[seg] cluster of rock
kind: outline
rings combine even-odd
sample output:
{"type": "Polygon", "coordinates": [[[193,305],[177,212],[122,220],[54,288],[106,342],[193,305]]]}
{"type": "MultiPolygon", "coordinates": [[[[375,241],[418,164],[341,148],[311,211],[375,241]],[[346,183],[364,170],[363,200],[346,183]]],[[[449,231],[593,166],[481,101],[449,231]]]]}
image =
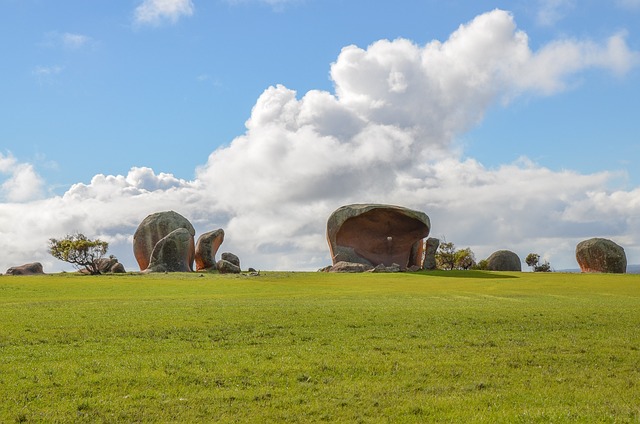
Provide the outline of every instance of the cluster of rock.
{"type": "Polygon", "coordinates": [[[195,230],[191,223],[183,216],[173,211],[165,211],[152,214],[146,217],[138,227],[134,235],[133,244],[134,255],[142,272],[190,272],[194,271],[193,265],[195,260],[196,271],[212,271],[216,270],[221,273],[240,273],[240,262],[237,256],[228,252],[223,253],[220,260],[216,262],[215,256],[224,239],[224,231],[219,229],[203,234],[199,237],[197,243],[194,243],[195,230]]]}
{"type": "Polygon", "coordinates": [[[611,240],[600,238],[593,238],[580,242],[576,247],[576,259],[582,272],[593,273],[591,272],[602,273],[626,273],[627,263],[626,255],[624,249],[611,240]]]}
{"type": "Polygon", "coordinates": [[[320,270],[328,272],[393,272],[422,269],[426,265],[435,267],[435,251],[440,242],[436,239],[426,239],[430,231],[430,221],[428,216],[422,212],[394,205],[368,204],[353,204],[340,207],[332,213],[327,222],[327,238],[333,264],[320,270]]]}
{"type": "Polygon", "coordinates": [[[101,258],[95,262],[97,266],[98,270],[101,274],[110,273],[126,273],[126,271],[123,264],[119,262],[115,256],[112,255],[108,258],[101,258]]]}

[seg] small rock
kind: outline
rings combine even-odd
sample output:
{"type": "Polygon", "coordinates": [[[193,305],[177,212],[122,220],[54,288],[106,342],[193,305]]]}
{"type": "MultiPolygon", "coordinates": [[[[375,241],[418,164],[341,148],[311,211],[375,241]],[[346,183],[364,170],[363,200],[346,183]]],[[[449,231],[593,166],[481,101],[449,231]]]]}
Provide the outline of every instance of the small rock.
{"type": "Polygon", "coordinates": [[[226,260],[222,259],[217,262],[217,269],[219,273],[224,274],[230,273],[231,274],[239,274],[241,271],[240,267],[226,260]]]}
{"type": "Polygon", "coordinates": [[[378,264],[376,267],[368,271],[368,272],[377,273],[385,273],[389,272],[384,264],[378,264]]]}
{"type": "Polygon", "coordinates": [[[399,264],[393,263],[392,265],[386,268],[387,270],[387,272],[401,272],[402,269],[401,268],[399,264]]]}
{"type": "Polygon", "coordinates": [[[358,263],[347,262],[341,261],[330,267],[329,272],[350,273],[358,273],[368,271],[374,268],[369,265],[358,263]]]}
{"type": "Polygon", "coordinates": [[[240,261],[238,257],[234,254],[229,252],[222,253],[221,258],[221,259],[229,262],[239,267],[240,267],[240,261]]]}

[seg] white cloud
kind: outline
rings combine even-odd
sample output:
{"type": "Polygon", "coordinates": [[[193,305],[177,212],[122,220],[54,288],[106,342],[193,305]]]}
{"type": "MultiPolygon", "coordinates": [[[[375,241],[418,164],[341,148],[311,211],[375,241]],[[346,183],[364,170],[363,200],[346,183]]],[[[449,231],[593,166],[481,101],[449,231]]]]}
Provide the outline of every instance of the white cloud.
{"type": "Polygon", "coordinates": [[[90,43],[92,39],[86,35],[69,33],[63,33],[61,36],[61,40],[64,46],[71,49],[78,49],[83,47],[90,43]]]}
{"type": "MultiPolygon", "coordinates": [[[[186,181],[145,168],[134,168],[125,176],[96,175],[89,184],[75,184],[65,195],[27,204],[0,204],[0,251],[12,253],[0,260],[5,267],[39,259],[50,272],[64,266],[46,258],[46,239],[77,230],[112,241],[112,251],[130,269],[136,269],[131,250],[131,236],[145,215],[162,210],[175,210],[191,220],[199,233],[222,227],[226,234],[222,250],[238,253],[246,266],[267,269],[315,269],[330,262],[324,234],[327,216],[340,205],[355,202],[378,202],[399,204],[425,211],[431,218],[433,236],[444,236],[462,247],[471,246],[478,258],[487,257],[494,249],[511,248],[523,257],[535,250],[557,267],[574,266],[574,244],[587,237],[601,236],[623,241],[631,262],[640,249],[640,190],[611,191],[618,175],[610,173],[584,175],[569,171],[555,172],[525,159],[490,170],[471,158],[464,160],[454,146],[457,138],[483,118],[491,105],[524,93],[549,95],[566,88],[568,78],[585,69],[600,68],[620,74],[633,66],[636,53],[630,51],[621,35],[604,42],[563,40],[532,52],[525,33],[518,31],[511,15],[497,9],[461,26],[448,40],[419,46],[407,40],[381,40],[364,49],[354,46],[345,47],[330,68],[336,94],[313,90],[299,97],[296,92],[280,85],[267,88],[254,105],[245,133],[211,154],[206,164],[197,169],[195,181],[186,181]]],[[[5,158],[0,167],[14,167],[5,158]]]]}
{"type": "Polygon", "coordinates": [[[36,66],[32,71],[32,75],[33,75],[39,78],[45,78],[54,76],[59,74],[65,69],[61,66],[57,65],[51,66],[36,66]]]}
{"type": "Polygon", "coordinates": [[[547,26],[551,26],[564,18],[569,12],[575,8],[575,0],[539,0],[539,9],[537,15],[537,21],[540,25],[547,26]]]}
{"type": "Polygon", "coordinates": [[[174,23],[183,16],[191,16],[195,12],[192,0],[144,0],[134,11],[135,22],[139,24],[145,24],[158,25],[164,21],[168,21],[174,23]]]}
{"type": "Polygon", "coordinates": [[[39,45],[50,48],[62,48],[70,50],[78,50],[94,43],[94,40],[89,36],[82,34],[66,32],[62,33],[55,31],[45,33],[43,42],[39,45]]]}
{"type": "Polygon", "coordinates": [[[31,164],[24,163],[20,163],[10,154],[6,155],[0,154],[0,181],[2,181],[2,174],[9,176],[0,185],[0,197],[10,202],[25,202],[42,197],[44,183],[31,164]]]}

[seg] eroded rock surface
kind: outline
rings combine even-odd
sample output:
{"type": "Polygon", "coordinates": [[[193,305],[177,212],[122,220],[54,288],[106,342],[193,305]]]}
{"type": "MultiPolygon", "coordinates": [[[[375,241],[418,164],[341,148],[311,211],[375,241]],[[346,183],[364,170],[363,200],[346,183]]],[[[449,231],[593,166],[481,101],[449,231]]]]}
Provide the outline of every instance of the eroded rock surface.
{"type": "Polygon", "coordinates": [[[394,205],[366,204],[345,205],[333,212],[327,223],[327,237],[331,255],[334,266],[341,262],[356,263],[373,268],[380,264],[390,267],[394,263],[399,265],[401,269],[405,269],[412,265],[422,265],[413,263],[418,255],[419,248],[416,244],[428,235],[430,230],[430,222],[428,216],[421,212],[394,205]]]}
{"type": "MultiPolygon", "coordinates": [[[[194,242],[195,230],[191,223],[183,216],[173,211],[166,211],[152,214],[146,217],[138,227],[134,235],[133,246],[134,255],[139,265],[141,272],[150,267],[151,256],[158,242],[177,229],[185,229],[189,234],[187,258],[188,267],[187,271],[192,271],[193,262],[195,258],[195,244],[194,242]]],[[[156,263],[155,266],[160,265],[156,263]]]]}
{"type": "Polygon", "coordinates": [[[440,243],[440,240],[436,238],[428,238],[425,242],[425,251],[423,265],[422,269],[429,270],[435,270],[437,266],[436,259],[436,253],[440,243]]]}
{"type": "Polygon", "coordinates": [[[7,275],[31,275],[44,274],[43,267],[41,263],[37,262],[32,262],[34,263],[30,263],[14,267],[9,268],[6,272],[7,275]]]}
{"type": "Polygon", "coordinates": [[[193,235],[185,228],[178,228],[167,235],[156,243],[150,258],[150,262],[148,268],[144,271],[151,272],[187,272],[192,271],[191,265],[193,260],[191,258],[193,242],[193,235]]]}
{"type": "Polygon", "coordinates": [[[576,247],[576,259],[580,267],[582,272],[617,273],[626,273],[627,261],[625,252],[623,248],[610,240],[602,238],[593,238],[580,242],[576,247]]]}
{"type": "Polygon", "coordinates": [[[198,239],[195,248],[195,262],[197,271],[216,270],[216,263],[215,256],[220,246],[224,240],[224,232],[222,228],[202,234],[198,239]]]}
{"type": "Polygon", "coordinates": [[[487,259],[487,269],[493,271],[522,271],[521,261],[517,254],[511,251],[507,250],[499,250],[490,255],[487,259]]]}

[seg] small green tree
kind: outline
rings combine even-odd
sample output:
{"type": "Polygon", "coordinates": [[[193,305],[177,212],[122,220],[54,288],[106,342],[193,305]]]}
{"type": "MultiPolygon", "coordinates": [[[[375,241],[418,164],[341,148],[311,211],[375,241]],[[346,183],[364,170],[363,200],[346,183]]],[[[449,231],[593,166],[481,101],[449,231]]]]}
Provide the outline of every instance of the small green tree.
{"type": "Polygon", "coordinates": [[[50,238],[48,252],[57,259],[73,264],[76,269],[84,268],[92,275],[100,274],[98,262],[106,253],[108,249],[108,243],[98,239],[92,240],[80,233],[76,233],[61,239],[50,238]]]}
{"type": "Polygon", "coordinates": [[[472,252],[470,248],[464,248],[466,249],[461,249],[455,252],[455,268],[458,269],[467,270],[472,268],[476,266],[475,256],[473,252],[472,252]]]}
{"type": "Polygon", "coordinates": [[[532,269],[535,272],[551,272],[551,267],[548,261],[545,260],[542,264],[539,263],[540,257],[537,253],[531,253],[526,257],[525,261],[532,269]]]}
{"type": "Polygon", "coordinates": [[[453,270],[456,265],[456,249],[454,243],[450,242],[441,242],[437,250],[435,255],[436,261],[436,265],[438,269],[449,270],[453,270]]]}
{"type": "Polygon", "coordinates": [[[529,253],[531,254],[528,254],[525,260],[528,266],[529,266],[533,269],[538,265],[540,257],[538,254],[534,253],[529,253]]]}
{"type": "Polygon", "coordinates": [[[487,259],[483,259],[479,261],[478,261],[476,265],[472,268],[475,270],[487,270],[488,268],[488,263],[487,259]]]}

